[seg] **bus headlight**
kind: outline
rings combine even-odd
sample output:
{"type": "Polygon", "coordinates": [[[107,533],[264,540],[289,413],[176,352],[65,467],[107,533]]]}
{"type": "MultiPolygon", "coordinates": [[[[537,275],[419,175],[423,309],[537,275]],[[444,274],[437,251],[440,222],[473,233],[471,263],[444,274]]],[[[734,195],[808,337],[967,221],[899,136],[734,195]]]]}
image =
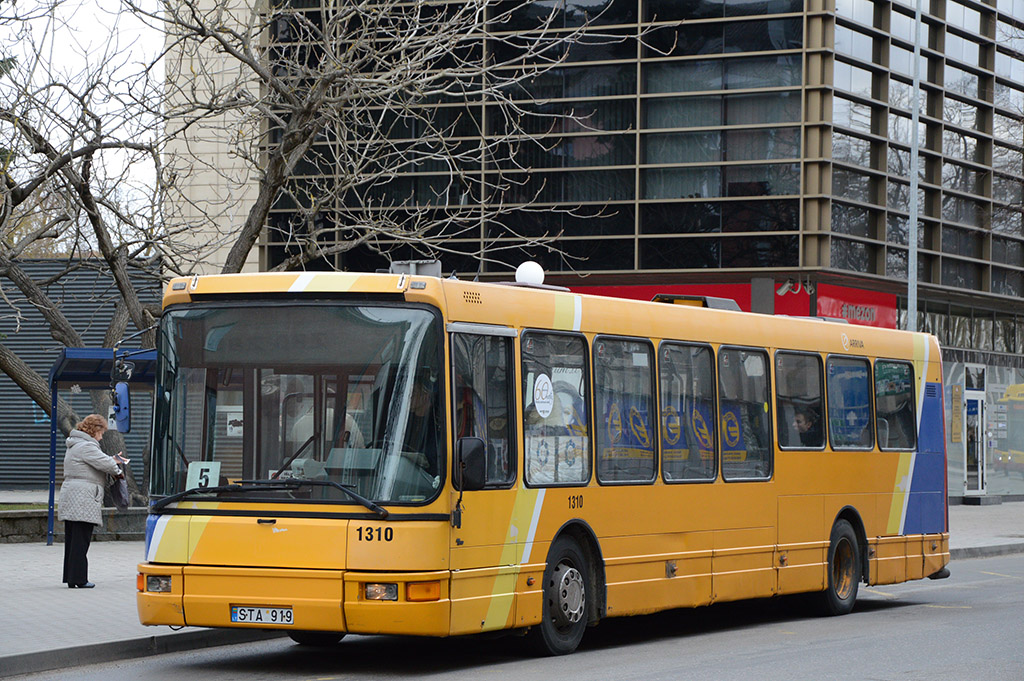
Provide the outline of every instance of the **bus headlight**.
{"type": "Polygon", "coordinates": [[[380,600],[396,601],[398,597],[398,585],[395,583],[367,583],[365,586],[365,599],[382,601],[380,600]]]}
{"type": "Polygon", "coordinates": [[[167,593],[171,592],[171,575],[146,575],[146,592],[167,593]]]}

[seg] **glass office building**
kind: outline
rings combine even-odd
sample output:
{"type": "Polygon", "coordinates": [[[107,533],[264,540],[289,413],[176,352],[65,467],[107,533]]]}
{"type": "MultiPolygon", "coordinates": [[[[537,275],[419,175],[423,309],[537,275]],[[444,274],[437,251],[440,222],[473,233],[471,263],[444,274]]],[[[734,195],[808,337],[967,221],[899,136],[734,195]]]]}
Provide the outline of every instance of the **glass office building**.
{"type": "MultiPolygon", "coordinates": [[[[922,1],[918,94],[914,89],[915,6],[913,0],[583,0],[528,4],[491,31],[510,39],[536,29],[540,14],[557,11],[557,25],[569,31],[589,19],[602,37],[570,47],[565,62],[511,91],[524,110],[574,116],[539,120],[530,132],[544,141],[515,147],[502,190],[485,190],[496,168],[484,160],[458,168],[467,190],[438,192],[451,178],[440,166],[402,175],[379,191],[384,205],[417,204],[441,212],[470,204],[482,208],[440,255],[446,272],[503,277],[528,257],[540,261],[554,283],[601,285],[605,292],[642,283],[662,286],[713,283],[749,286],[755,281],[803,283],[809,314],[823,314],[815,298],[831,284],[833,297],[876,295],[894,314],[865,317],[856,304],[840,305],[854,324],[887,319],[906,327],[912,107],[919,100],[918,328],[937,334],[944,349],[948,380],[961,382],[973,368],[986,367],[982,418],[992,469],[977,472],[990,492],[1024,492],[1024,451],[1019,483],[996,489],[999,451],[1011,449],[1013,408],[1005,407],[1009,388],[1024,383],[1024,196],[1024,0],[922,1]],[[530,204],[529,211],[505,211],[494,218],[487,206],[530,204]],[[558,235],[553,250],[527,241],[540,235],[558,235]]],[[[470,149],[482,134],[504,134],[503,117],[489,101],[450,101],[453,141],[470,149]]],[[[367,246],[336,255],[319,267],[358,270],[387,265],[385,259],[367,246]]],[[[275,237],[274,220],[288,219],[289,207],[281,204],[261,245],[261,265],[273,268],[289,255],[288,245],[275,237]]],[[[961,433],[948,435],[951,495],[961,483],[953,467],[969,439],[961,433]]],[[[481,55],[502,62],[515,57],[516,41],[488,40],[481,55]]],[[[400,245],[392,258],[431,257],[430,242],[420,247],[400,245]]],[[[416,137],[417,130],[396,126],[396,136],[416,137]]]]}

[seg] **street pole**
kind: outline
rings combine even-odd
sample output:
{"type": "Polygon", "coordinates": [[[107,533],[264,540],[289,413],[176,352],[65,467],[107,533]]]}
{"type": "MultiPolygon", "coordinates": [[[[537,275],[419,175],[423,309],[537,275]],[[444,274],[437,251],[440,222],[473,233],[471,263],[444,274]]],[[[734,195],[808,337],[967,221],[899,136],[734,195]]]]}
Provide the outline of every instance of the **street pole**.
{"type": "Polygon", "coordinates": [[[913,64],[913,76],[911,112],[912,127],[911,135],[910,184],[910,196],[908,238],[907,307],[907,330],[917,331],[918,248],[919,188],[919,126],[921,98],[920,77],[920,35],[922,16],[921,5],[923,0],[916,0],[913,64]]]}

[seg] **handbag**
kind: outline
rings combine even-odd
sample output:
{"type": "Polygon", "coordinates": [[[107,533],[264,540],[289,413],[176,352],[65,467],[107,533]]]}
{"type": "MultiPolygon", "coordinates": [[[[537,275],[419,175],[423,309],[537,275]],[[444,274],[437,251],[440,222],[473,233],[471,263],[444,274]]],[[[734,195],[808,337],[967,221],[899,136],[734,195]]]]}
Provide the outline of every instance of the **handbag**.
{"type": "Polygon", "coordinates": [[[125,477],[115,477],[112,482],[109,489],[111,498],[114,505],[119,511],[124,511],[129,507],[130,501],[130,497],[125,477]]]}

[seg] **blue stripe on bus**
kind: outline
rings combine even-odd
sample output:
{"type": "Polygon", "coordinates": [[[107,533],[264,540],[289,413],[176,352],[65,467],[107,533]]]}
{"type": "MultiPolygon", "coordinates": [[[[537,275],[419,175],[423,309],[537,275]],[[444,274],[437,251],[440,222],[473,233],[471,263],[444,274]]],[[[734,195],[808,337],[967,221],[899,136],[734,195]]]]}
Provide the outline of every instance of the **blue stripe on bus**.
{"type": "Polygon", "coordinates": [[[918,441],[918,447],[911,484],[911,492],[904,524],[904,534],[939,533],[946,531],[945,493],[946,467],[944,452],[944,419],[940,384],[928,384],[923,402],[918,441]],[[934,389],[928,390],[929,385],[934,389]]]}

